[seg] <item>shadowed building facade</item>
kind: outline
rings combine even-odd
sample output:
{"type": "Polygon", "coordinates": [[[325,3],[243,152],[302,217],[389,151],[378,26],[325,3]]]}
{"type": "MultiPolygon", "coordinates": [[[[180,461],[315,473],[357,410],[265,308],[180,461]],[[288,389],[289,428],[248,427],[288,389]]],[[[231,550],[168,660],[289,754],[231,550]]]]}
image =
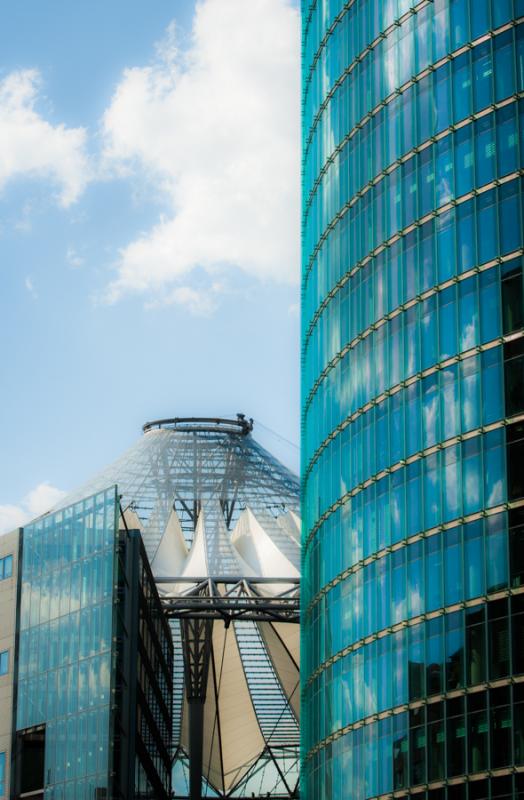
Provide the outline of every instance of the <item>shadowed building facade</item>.
{"type": "Polygon", "coordinates": [[[406,795],[453,800],[524,795],[524,478],[523,186],[524,148],[524,2],[520,0],[359,0],[355,2],[303,0],[303,219],[302,460],[303,490],[302,659],[302,796],[307,800],[364,799],[406,795]]]}

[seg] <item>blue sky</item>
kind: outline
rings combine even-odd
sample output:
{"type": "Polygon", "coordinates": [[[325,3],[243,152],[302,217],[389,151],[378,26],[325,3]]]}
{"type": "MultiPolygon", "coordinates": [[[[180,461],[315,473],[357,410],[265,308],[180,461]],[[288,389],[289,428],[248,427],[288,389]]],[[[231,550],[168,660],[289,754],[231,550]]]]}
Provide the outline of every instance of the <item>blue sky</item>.
{"type": "MultiPolygon", "coordinates": [[[[142,423],[154,417],[244,412],[295,443],[299,434],[298,198],[299,172],[298,10],[292,0],[203,0],[196,6],[189,0],[119,0],[72,3],[67,0],[19,0],[0,7],[0,265],[2,290],[0,295],[3,447],[0,458],[0,529],[12,527],[26,517],[40,513],[63,491],[68,491],[122,452],[139,435],[142,423]]],[[[297,451],[258,426],[257,438],[296,469],[297,451]]]]}

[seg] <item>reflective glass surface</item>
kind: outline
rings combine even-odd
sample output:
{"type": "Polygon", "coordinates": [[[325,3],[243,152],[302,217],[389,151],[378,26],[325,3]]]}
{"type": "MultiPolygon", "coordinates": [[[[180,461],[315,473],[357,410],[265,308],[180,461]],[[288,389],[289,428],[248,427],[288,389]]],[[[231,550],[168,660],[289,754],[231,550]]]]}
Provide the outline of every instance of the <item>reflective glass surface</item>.
{"type": "Polygon", "coordinates": [[[12,577],[13,563],[13,557],[11,554],[0,559],[0,580],[8,579],[8,578],[12,577]]]}
{"type": "Polygon", "coordinates": [[[4,675],[8,673],[9,669],[9,652],[8,650],[0,652],[0,675],[4,675]]]}
{"type": "Polygon", "coordinates": [[[307,800],[364,799],[427,784],[429,798],[516,796],[518,779],[507,784],[480,780],[483,772],[523,764],[522,659],[518,642],[522,633],[524,460],[524,3],[520,0],[358,0],[302,0],[303,104],[302,373],[303,580],[302,587],[302,793],[307,800]],[[500,696],[487,690],[491,681],[501,681],[500,696]],[[458,784],[443,790],[436,785],[449,777],[458,784]],[[465,775],[476,773],[479,780],[466,787],[465,775]]]}
{"type": "Polygon", "coordinates": [[[45,723],[45,797],[60,800],[71,797],[77,800],[90,800],[107,792],[110,769],[111,680],[112,668],[113,595],[118,505],[116,486],[64,509],[41,518],[24,529],[21,586],[20,627],[18,668],[17,731],[45,723]]]}

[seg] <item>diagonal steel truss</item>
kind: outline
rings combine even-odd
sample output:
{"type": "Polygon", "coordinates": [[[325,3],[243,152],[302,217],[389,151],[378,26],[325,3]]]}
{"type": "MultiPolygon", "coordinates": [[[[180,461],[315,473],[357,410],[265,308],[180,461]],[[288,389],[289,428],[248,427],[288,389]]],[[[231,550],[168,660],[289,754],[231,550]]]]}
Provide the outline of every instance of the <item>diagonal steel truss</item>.
{"type": "MultiPolygon", "coordinates": [[[[298,772],[299,755],[298,748],[292,747],[268,747],[264,749],[259,757],[246,774],[240,783],[229,792],[225,793],[217,793],[220,800],[251,800],[255,797],[254,792],[247,790],[250,794],[243,794],[247,783],[266,769],[269,763],[273,764],[276,772],[285,790],[270,793],[271,800],[297,800],[299,796],[299,780],[293,773],[293,769],[298,772]],[[283,769],[281,763],[284,758],[290,762],[291,768],[283,769]]],[[[189,761],[184,751],[180,748],[174,756],[189,761]]],[[[187,795],[174,794],[171,800],[187,800],[187,795]]],[[[258,796],[265,798],[269,795],[265,792],[258,796]]]]}

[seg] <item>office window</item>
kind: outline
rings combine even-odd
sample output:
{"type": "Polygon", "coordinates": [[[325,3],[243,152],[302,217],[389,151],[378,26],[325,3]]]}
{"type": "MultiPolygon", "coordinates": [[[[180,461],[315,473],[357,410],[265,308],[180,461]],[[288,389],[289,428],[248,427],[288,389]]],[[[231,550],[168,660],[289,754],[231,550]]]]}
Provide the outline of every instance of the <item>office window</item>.
{"type": "Polygon", "coordinates": [[[0,652],[0,676],[7,674],[9,669],[9,651],[8,650],[0,652]]]}
{"type": "Polygon", "coordinates": [[[13,567],[13,555],[9,555],[0,559],[0,580],[6,579],[12,577],[13,567]]]}
{"type": "Polygon", "coordinates": [[[6,753],[2,752],[0,755],[0,797],[5,797],[5,773],[6,757],[6,753]]]}

